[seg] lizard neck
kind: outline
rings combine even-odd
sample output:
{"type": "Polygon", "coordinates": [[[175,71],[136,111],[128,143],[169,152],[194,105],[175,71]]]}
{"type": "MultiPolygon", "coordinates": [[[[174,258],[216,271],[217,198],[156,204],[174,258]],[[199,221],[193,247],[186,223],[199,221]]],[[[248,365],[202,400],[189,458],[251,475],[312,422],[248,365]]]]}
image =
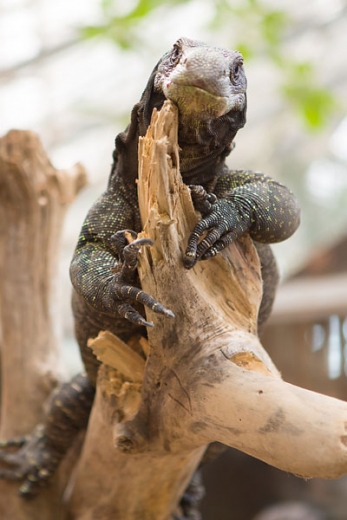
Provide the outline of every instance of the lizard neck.
{"type": "MultiPolygon", "coordinates": [[[[211,183],[224,173],[225,159],[234,147],[234,139],[238,130],[245,125],[245,111],[232,110],[226,114],[216,119],[199,120],[180,112],[179,120],[178,139],[180,150],[180,168],[183,179],[186,184],[195,184],[206,185],[211,183]]],[[[151,102],[145,103],[141,102],[132,110],[131,122],[126,131],[117,136],[111,178],[116,174],[121,176],[129,182],[136,183],[137,173],[137,154],[138,138],[146,133],[154,105],[159,111],[165,99],[162,95],[149,97],[151,102]]]]}
{"type": "Polygon", "coordinates": [[[208,183],[224,172],[224,167],[225,159],[234,147],[234,139],[238,130],[245,124],[245,113],[238,111],[231,111],[220,118],[199,121],[190,119],[181,114],[179,120],[178,141],[180,148],[180,168],[184,182],[188,184],[203,184],[208,183]]]}

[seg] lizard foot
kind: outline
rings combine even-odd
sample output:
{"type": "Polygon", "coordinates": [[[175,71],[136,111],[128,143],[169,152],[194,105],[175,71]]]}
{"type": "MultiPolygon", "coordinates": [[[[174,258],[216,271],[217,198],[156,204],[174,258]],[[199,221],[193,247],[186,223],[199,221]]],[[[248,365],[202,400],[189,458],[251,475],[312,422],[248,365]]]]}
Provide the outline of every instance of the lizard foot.
{"type": "Polygon", "coordinates": [[[50,450],[46,446],[44,429],[44,425],[38,425],[30,436],[4,441],[0,441],[0,466],[0,478],[5,480],[16,481],[24,480],[19,489],[19,493],[22,497],[29,498],[34,496],[40,488],[47,484],[47,481],[54,472],[60,460],[59,457],[55,457],[50,450]],[[17,452],[7,451],[14,447],[19,448],[17,452]]]}
{"type": "Polygon", "coordinates": [[[251,212],[245,200],[240,198],[232,201],[217,198],[214,194],[207,193],[202,186],[190,186],[191,193],[195,209],[201,212],[203,218],[198,222],[190,236],[188,241],[188,245],[184,257],[184,266],[188,269],[192,268],[198,260],[204,260],[213,257],[240,236],[249,230],[251,223],[251,212]]]}
{"type": "Polygon", "coordinates": [[[163,305],[139,288],[133,285],[136,281],[137,277],[137,272],[138,258],[141,248],[145,246],[151,246],[155,243],[149,238],[144,238],[136,239],[137,235],[134,231],[128,230],[121,230],[111,237],[112,243],[120,261],[120,265],[112,270],[114,277],[112,287],[113,295],[106,293],[104,299],[113,301],[113,306],[120,315],[135,324],[153,327],[153,323],[146,320],[140,314],[132,305],[137,302],[149,308],[155,312],[170,317],[174,317],[173,313],[163,305]]]}

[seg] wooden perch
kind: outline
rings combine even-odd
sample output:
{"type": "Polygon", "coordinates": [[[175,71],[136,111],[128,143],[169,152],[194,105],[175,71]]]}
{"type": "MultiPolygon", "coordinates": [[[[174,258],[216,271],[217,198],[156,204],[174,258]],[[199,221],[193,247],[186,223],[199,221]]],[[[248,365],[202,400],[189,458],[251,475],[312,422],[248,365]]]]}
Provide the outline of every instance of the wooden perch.
{"type": "MultiPolygon", "coordinates": [[[[1,377],[1,406],[0,439],[28,435],[43,418],[45,401],[63,374],[53,330],[57,309],[52,306],[52,295],[58,264],[61,230],[67,208],[86,181],[86,174],[80,164],[66,171],[54,169],[47,157],[38,138],[34,133],[25,131],[12,131],[0,139],[0,281],[1,377]]],[[[18,482],[0,481],[0,517],[5,520],[48,520],[60,518],[60,505],[61,487],[66,484],[66,475],[55,479],[55,484],[45,491],[33,502],[27,502],[18,497],[18,482]]]]}
{"type": "MultiPolygon", "coordinates": [[[[157,167],[153,159],[149,136],[142,143],[143,176],[139,181],[139,199],[145,234],[156,241],[156,250],[146,250],[141,261],[140,274],[143,289],[161,301],[177,315],[174,323],[147,312],[157,326],[149,332],[149,341],[156,358],[161,355],[161,362],[168,372],[173,371],[180,377],[180,409],[166,392],[160,396],[160,409],[156,413],[165,417],[161,420],[169,432],[172,419],[180,412],[182,433],[171,435],[173,445],[182,443],[186,435],[196,445],[217,440],[232,447],[238,448],[279,468],[306,477],[338,477],[347,472],[347,403],[299,388],[284,382],[255,335],[256,316],[260,301],[259,265],[254,248],[248,237],[234,244],[215,259],[200,263],[191,271],[184,270],[181,260],[189,234],[196,220],[186,187],[177,174],[177,168],[156,177],[157,167]]],[[[156,116],[153,126],[153,138],[162,167],[167,154],[173,164],[178,165],[176,134],[172,121],[176,113],[175,108],[167,104],[164,110],[173,117],[166,120],[164,113],[156,116]],[[166,133],[174,144],[170,147],[161,136],[166,133]]],[[[154,371],[154,381],[162,379],[162,367],[154,371]]],[[[145,388],[154,384],[145,379],[145,388]]]]}
{"type": "Polygon", "coordinates": [[[108,334],[108,349],[115,350],[111,367],[104,365],[99,374],[96,399],[69,506],[71,518],[78,520],[117,518],[124,520],[168,520],[203,453],[208,442],[218,441],[241,450],[286,471],[307,477],[338,477],[347,472],[347,403],[299,388],[284,382],[257,338],[256,324],[261,295],[261,284],[259,260],[252,242],[247,236],[238,241],[217,257],[199,264],[189,271],[182,266],[182,256],[190,233],[197,220],[188,189],[180,180],[177,135],[177,115],[175,107],[167,101],[160,113],[154,113],[151,126],[139,147],[139,198],[144,234],[155,241],[155,247],[143,250],[139,270],[143,290],[152,295],[175,313],[176,318],[163,317],[146,310],[147,318],[155,323],[155,327],[148,330],[149,350],[144,372],[141,396],[138,382],[141,362],[136,362],[137,374],[134,378],[124,364],[123,346],[108,334]]]}

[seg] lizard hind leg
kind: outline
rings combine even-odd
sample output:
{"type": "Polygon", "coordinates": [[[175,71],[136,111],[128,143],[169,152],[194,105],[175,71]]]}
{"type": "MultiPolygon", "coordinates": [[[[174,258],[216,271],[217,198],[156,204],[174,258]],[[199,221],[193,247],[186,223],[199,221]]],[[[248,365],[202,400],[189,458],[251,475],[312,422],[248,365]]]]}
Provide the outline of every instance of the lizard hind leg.
{"type": "Polygon", "coordinates": [[[30,436],[18,439],[11,439],[0,442],[0,479],[24,481],[19,489],[20,496],[29,498],[38,493],[40,487],[44,486],[54,474],[59,464],[73,443],[79,431],[87,426],[89,416],[95,393],[94,388],[85,374],[79,374],[73,378],[70,383],[64,383],[58,390],[53,393],[52,399],[45,423],[37,426],[30,436]],[[19,447],[18,451],[13,453],[7,450],[13,447],[19,447]]]}

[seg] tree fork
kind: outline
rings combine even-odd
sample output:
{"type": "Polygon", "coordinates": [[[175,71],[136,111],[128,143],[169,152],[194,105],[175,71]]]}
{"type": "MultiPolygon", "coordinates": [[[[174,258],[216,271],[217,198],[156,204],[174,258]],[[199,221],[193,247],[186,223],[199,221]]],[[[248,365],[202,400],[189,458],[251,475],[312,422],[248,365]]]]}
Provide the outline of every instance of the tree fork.
{"type": "Polygon", "coordinates": [[[160,112],[154,112],[150,128],[139,144],[139,202],[144,231],[142,235],[154,239],[155,247],[143,249],[139,269],[142,288],[174,312],[175,318],[163,317],[146,309],[147,319],[155,323],[154,329],[148,329],[149,346],[132,344],[136,353],[128,369],[124,369],[124,344],[110,335],[99,337],[99,359],[113,350],[117,355],[100,371],[95,402],[70,504],[71,518],[78,520],[105,519],[112,516],[126,520],[168,520],[173,513],[180,497],[209,442],[218,441],[241,450],[286,471],[307,477],[338,477],[347,472],[347,403],[299,388],[284,382],[257,337],[256,322],[262,292],[259,260],[251,239],[245,236],[215,258],[199,263],[191,270],[184,269],[182,259],[189,234],[197,221],[188,188],[180,179],[177,134],[177,109],[167,101],[160,112]],[[143,370],[142,386],[138,378],[141,353],[147,357],[143,370]],[[131,376],[132,362],[137,375],[131,376]]]}

